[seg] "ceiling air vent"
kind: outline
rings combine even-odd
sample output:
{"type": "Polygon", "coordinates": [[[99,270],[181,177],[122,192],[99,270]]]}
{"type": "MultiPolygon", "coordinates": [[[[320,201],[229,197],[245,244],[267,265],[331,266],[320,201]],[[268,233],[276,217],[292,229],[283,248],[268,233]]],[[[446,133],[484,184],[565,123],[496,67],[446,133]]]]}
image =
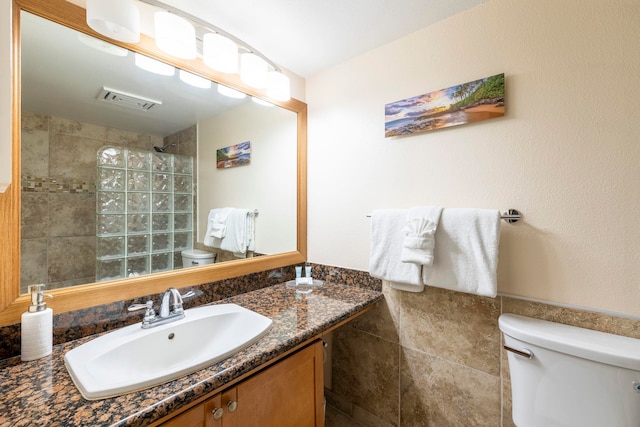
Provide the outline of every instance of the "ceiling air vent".
{"type": "Polygon", "coordinates": [[[147,111],[157,105],[162,105],[161,101],[154,100],[105,87],[103,87],[98,97],[100,100],[114,104],[131,108],[147,111]]]}

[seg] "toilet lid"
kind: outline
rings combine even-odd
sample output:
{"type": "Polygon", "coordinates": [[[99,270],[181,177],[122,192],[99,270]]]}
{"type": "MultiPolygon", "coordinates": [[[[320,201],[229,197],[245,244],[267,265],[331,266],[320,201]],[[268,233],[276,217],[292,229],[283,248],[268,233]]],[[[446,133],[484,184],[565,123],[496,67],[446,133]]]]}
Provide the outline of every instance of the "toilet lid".
{"type": "Polygon", "coordinates": [[[213,258],[213,253],[207,251],[196,249],[190,249],[182,251],[182,255],[188,257],[198,259],[204,259],[213,258]]]}

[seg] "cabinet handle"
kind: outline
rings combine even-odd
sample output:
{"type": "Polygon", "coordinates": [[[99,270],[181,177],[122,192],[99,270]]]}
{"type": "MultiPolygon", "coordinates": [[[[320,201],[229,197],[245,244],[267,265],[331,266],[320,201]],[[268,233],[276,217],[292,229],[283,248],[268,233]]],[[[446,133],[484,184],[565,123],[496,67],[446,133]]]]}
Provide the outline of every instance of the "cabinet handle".
{"type": "Polygon", "coordinates": [[[212,412],[213,417],[216,421],[221,419],[224,414],[224,410],[221,408],[215,408],[212,412]]]}
{"type": "Polygon", "coordinates": [[[228,409],[229,412],[232,413],[236,410],[238,405],[237,401],[229,401],[227,405],[228,409]]]}

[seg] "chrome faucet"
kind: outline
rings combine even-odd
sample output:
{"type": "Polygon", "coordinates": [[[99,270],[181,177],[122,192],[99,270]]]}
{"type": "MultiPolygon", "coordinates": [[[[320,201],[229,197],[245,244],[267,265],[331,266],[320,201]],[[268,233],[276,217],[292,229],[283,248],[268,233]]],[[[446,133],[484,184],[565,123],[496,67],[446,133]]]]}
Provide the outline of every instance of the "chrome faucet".
{"type": "Polygon", "coordinates": [[[182,297],[176,289],[172,287],[167,290],[163,295],[161,303],[160,312],[160,318],[166,318],[176,316],[183,315],[184,313],[182,305],[182,297]],[[173,296],[173,303],[170,308],[170,301],[173,296]]]}
{"type": "Polygon", "coordinates": [[[194,290],[181,295],[178,290],[172,287],[165,291],[162,298],[159,314],[156,313],[153,307],[153,301],[149,300],[144,304],[134,304],[128,307],[128,311],[135,311],[145,309],[145,314],[141,326],[142,328],[146,329],[179,320],[185,317],[183,306],[183,298],[187,298],[195,295],[194,290]],[[173,304],[169,303],[173,298],[173,304]]]}

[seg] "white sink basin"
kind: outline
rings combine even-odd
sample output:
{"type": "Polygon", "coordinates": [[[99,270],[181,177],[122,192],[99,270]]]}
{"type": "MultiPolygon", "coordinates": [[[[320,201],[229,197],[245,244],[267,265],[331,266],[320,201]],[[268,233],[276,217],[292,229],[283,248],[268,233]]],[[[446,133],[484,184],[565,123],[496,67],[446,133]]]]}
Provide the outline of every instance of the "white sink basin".
{"type": "Polygon", "coordinates": [[[75,384],[86,399],[93,400],[116,396],[161,384],[211,365],[251,345],[267,333],[272,323],[271,319],[234,304],[221,304],[185,310],[185,318],[174,322],[144,330],[137,324],[125,327],[95,339],[67,352],[64,358],[66,366],[75,384]]]}

